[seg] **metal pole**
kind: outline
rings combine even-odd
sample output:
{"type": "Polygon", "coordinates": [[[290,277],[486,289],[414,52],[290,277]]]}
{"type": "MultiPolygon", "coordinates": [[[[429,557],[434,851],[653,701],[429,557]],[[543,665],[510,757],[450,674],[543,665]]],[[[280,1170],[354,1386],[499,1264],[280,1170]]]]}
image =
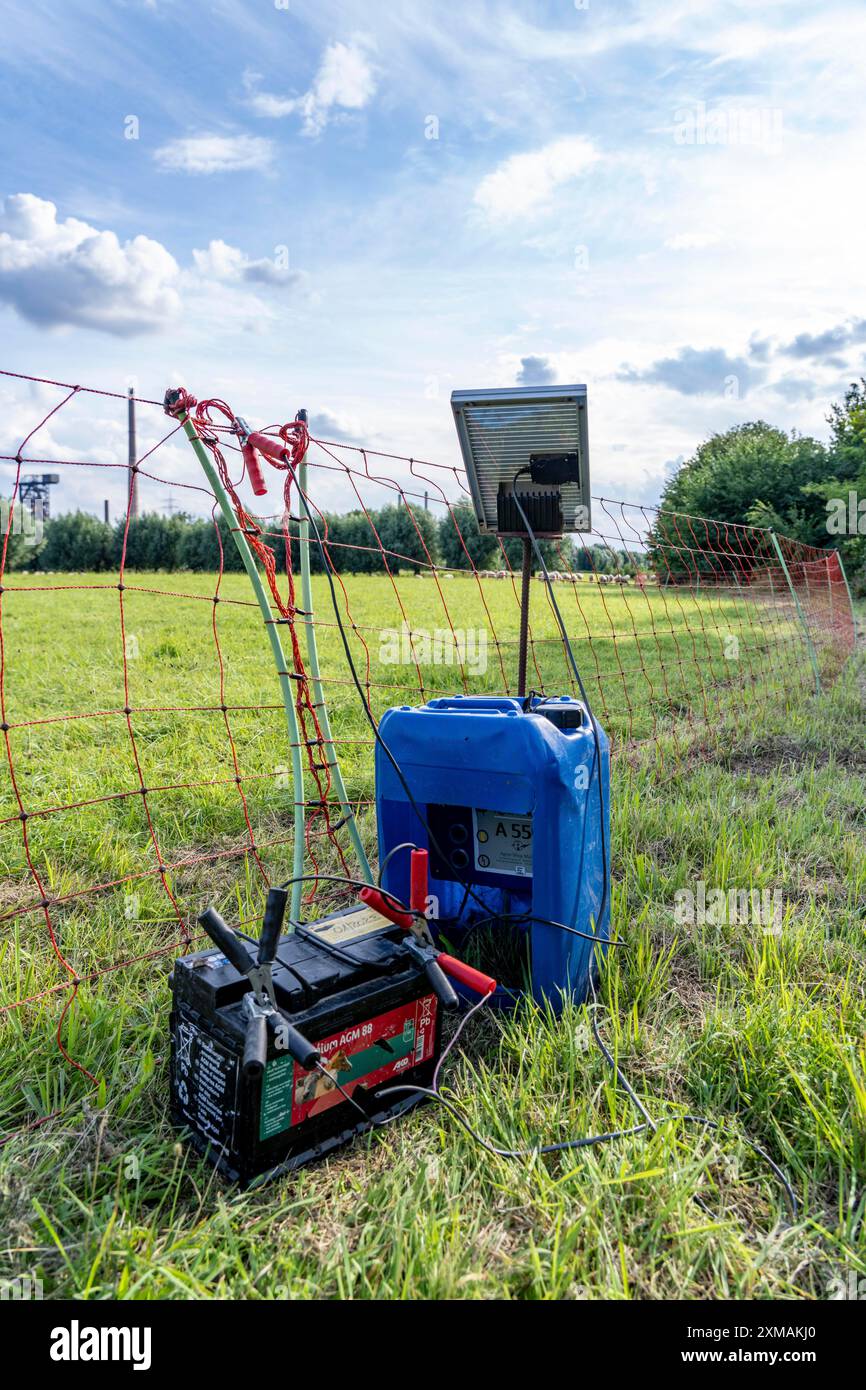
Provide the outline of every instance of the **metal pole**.
{"type": "Polygon", "coordinates": [[[523,541],[521,584],[521,601],[518,670],[518,699],[526,696],[528,629],[531,585],[532,550],[531,540],[526,536],[523,541]]]}
{"type": "Polygon", "coordinates": [[[326,744],[325,757],[331,770],[335,789],[364,878],[371,885],[375,881],[361,839],[354,810],[349,801],[333,739],[324,691],[322,686],[313,611],[313,602],[309,550],[310,540],[310,518],[307,503],[307,459],[306,452],[298,468],[298,481],[301,503],[299,519],[299,542],[305,635],[310,671],[310,681],[321,728],[326,744]]]}
{"type": "Polygon", "coordinates": [[[128,391],[128,459],[129,481],[128,512],[131,520],[139,516],[139,507],[136,435],[134,388],[129,386],[128,391]]]}
{"type": "Polygon", "coordinates": [[[304,870],[304,835],[305,813],[303,773],[300,749],[300,737],[291,680],[277,627],[266,592],[245,536],[240,532],[232,505],[209,455],[200,440],[189,414],[184,411],[178,417],[232,532],[237,547],[254,590],[266,627],[279,677],[290,743],[294,792],[293,879],[289,914],[292,919],[299,917],[302,887],[300,880],[304,870]]]}
{"type": "Polygon", "coordinates": [[[806,641],[815,681],[815,694],[821,694],[821,679],[817,653],[801,603],[795,589],[778,539],[774,530],[770,527],[767,532],[771,537],[776,553],[784,574],[799,617],[806,641]]]}

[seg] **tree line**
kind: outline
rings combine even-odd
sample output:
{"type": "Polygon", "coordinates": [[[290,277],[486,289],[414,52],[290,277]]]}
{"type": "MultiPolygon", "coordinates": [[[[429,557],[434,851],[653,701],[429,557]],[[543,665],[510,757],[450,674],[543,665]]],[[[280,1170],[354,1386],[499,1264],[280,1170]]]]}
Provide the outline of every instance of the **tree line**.
{"type": "MultiPolygon", "coordinates": [[[[111,525],[81,510],[47,520],[38,539],[29,517],[17,509],[9,529],[7,568],[52,571],[117,571],[122,560],[131,570],[217,572],[244,568],[231,531],[220,514],[217,523],[180,514],[169,516],[152,513],[111,525]]],[[[480,533],[472,506],[462,501],[440,517],[408,503],[363,512],[327,513],[315,521],[335,569],[342,573],[377,574],[404,569],[419,570],[434,564],[452,569],[519,569],[523,551],[519,538],[506,539],[501,546],[495,536],[480,533]]],[[[585,547],[569,538],[540,542],[548,568],[609,572],[633,569],[635,555],[599,545],[585,547]]],[[[278,567],[285,567],[285,541],[281,528],[265,531],[265,539],[276,554],[278,567]]],[[[313,535],[309,547],[311,570],[322,573],[324,566],[321,550],[313,535]]],[[[294,569],[300,564],[297,520],[288,525],[294,569]]]]}
{"type": "MultiPolygon", "coordinates": [[[[827,417],[830,428],[829,443],[774,427],[763,421],[747,423],[709,437],[666,483],[661,500],[662,513],[648,540],[650,562],[658,572],[739,564],[739,559],[724,556],[728,541],[723,523],[738,523],[777,531],[816,547],[839,548],[856,592],[866,593],[866,378],[851,384],[842,401],[833,404],[827,417]],[[664,517],[665,511],[714,520],[706,527],[690,528],[664,517]]],[[[754,543],[760,563],[762,540],[757,536],[754,543]]]]}
{"type": "MultiPolygon", "coordinates": [[[[773,529],[817,547],[839,547],[857,592],[866,592],[866,379],[860,379],[829,412],[829,443],[755,421],[710,436],[664,485],[659,516],[649,534],[646,554],[594,544],[570,537],[540,543],[549,569],[626,573],[648,566],[661,576],[693,576],[695,569],[717,574],[720,568],[742,568],[742,557],[732,554],[726,522],[773,529]],[[669,513],[710,519],[698,526],[671,519],[669,513]]],[[[81,510],[48,520],[40,540],[19,508],[15,509],[8,529],[7,567],[55,571],[117,571],[124,551],[127,568],[154,571],[218,571],[221,562],[228,572],[243,567],[226,522],[149,514],[112,526],[81,510]]],[[[517,569],[521,561],[520,539],[499,540],[479,531],[471,504],[465,499],[439,517],[406,502],[366,512],[329,513],[319,524],[335,568],[344,573],[379,573],[439,565],[454,569],[517,569]]],[[[267,537],[282,567],[285,563],[285,541],[280,531],[267,537]]],[[[310,546],[311,569],[323,570],[322,555],[314,540],[310,546]]],[[[297,522],[290,524],[293,565],[298,566],[297,522]]],[[[761,536],[755,538],[755,563],[763,562],[761,536]]]]}

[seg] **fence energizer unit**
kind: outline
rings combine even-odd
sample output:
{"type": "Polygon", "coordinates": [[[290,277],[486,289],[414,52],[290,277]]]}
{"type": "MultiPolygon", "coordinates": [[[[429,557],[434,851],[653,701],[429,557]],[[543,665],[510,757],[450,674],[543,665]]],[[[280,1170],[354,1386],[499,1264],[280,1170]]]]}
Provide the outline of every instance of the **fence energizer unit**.
{"type": "MultiPolygon", "coordinates": [[[[430,852],[431,891],[441,933],[463,942],[481,928],[518,930],[528,947],[532,995],[558,1004],[565,995],[584,996],[592,963],[593,935],[606,939],[609,914],[609,746],[585,699],[526,695],[526,651],[533,551],[546,572],[536,538],[590,529],[587,392],[585,386],[454,392],[452,405],[479,528],[502,536],[517,535],[523,539],[522,594],[517,698],[456,697],[388,711],[381,721],[376,761],[380,863],[410,834],[430,852]]],[[[385,885],[400,898],[407,886],[406,858],[395,854],[387,862],[385,885]]],[[[548,595],[561,626],[558,608],[548,586],[548,595]]],[[[574,665],[564,626],[561,633],[574,665]]]]}
{"type": "MultiPolygon", "coordinates": [[[[407,782],[421,815],[418,819],[389,758],[377,746],[376,783],[380,853],[383,858],[409,835],[430,851],[430,890],[438,916],[430,925],[469,948],[472,931],[487,919],[516,927],[529,944],[532,994],[558,1005],[564,993],[585,994],[594,944],[550,922],[607,938],[609,908],[597,916],[609,870],[609,834],[601,832],[610,808],[608,740],[600,730],[601,770],[597,765],[596,740],[585,705],[571,698],[476,698],[459,696],[387,711],[379,725],[382,737],[407,782]]],[[[384,882],[389,891],[405,900],[408,890],[408,856],[395,854],[387,866],[384,882]]]]}

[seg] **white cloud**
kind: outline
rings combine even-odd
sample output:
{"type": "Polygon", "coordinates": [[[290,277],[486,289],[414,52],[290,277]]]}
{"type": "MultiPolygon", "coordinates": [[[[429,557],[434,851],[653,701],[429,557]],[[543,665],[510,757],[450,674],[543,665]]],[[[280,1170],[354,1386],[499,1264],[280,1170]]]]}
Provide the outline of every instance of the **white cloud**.
{"type": "Polygon", "coordinates": [[[556,188],[581,176],[598,161],[599,155],[589,140],[581,136],[572,136],[559,139],[537,150],[512,156],[480,182],[474,196],[474,203],[493,220],[509,220],[532,212],[547,203],[556,188]]]}
{"type": "Polygon", "coordinates": [[[335,108],[346,110],[361,110],[369,103],[376,89],[376,78],[363,47],[357,41],[350,44],[335,42],[327,48],[311,88],[299,97],[283,97],[257,90],[258,78],[254,73],[247,73],[244,80],[250,93],[250,104],[255,112],[263,117],[279,118],[294,114],[302,116],[304,134],[317,136],[327,124],[335,108]]]}
{"type": "MultiPolygon", "coordinates": [[[[210,240],[206,250],[194,249],[192,253],[195,269],[204,278],[230,284],[243,282],[273,285],[293,285],[302,278],[301,273],[291,271],[282,254],[277,254],[272,258],[251,259],[241,250],[219,239],[210,240]]],[[[283,252],[286,248],[278,248],[278,253],[283,252]]]]}
{"type": "Polygon", "coordinates": [[[668,238],[664,244],[666,248],[676,251],[683,251],[703,249],[712,245],[718,244],[722,236],[717,232],[708,231],[704,232],[695,231],[679,233],[668,238]]]}
{"type": "Polygon", "coordinates": [[[31,194],[16,194],[0,203],[0,300],[9,303],[23,318],[42,327],[79,326],[124,338],[161,330],[177,322],[182,306],[202,314],[217,314],[222,322],[261,328],[273,311],[254,291],[256,286],[293,288],[306,279],[305,273],[290,269],[286,247],[276,247],[273,257],[255,258],[220,239],[212,239],[204,250],[194,249],[190,268],[181,268],[163,244],[141,235],[122,244],[112,230],[101,231],[74,217],[58,221],[56,205],[31,194]]]}
{"type": "Polygon", "coordinates": [[[13,306],[22,317],[41,326],[77,325],[124,337],[158,329],[177,316],[181,307],[177,286],[179,266],[162,244],[141,234],[122,244],[113,232],[99,230],[73,217],[58,222],[56,205],[31,194],[18,194],[5,198],[0,216],[0,297],[13,306]]]}
{"type": "Polygon", "coordinates": [[[253,170],[267,170],[272,162],[274,150],[272,142],[264,138],[246,135],[233,136],[201,135],[171,141],[157,149],[154,154],[155,161],[164,171],[194,174],[207,174],[253,170]]]}

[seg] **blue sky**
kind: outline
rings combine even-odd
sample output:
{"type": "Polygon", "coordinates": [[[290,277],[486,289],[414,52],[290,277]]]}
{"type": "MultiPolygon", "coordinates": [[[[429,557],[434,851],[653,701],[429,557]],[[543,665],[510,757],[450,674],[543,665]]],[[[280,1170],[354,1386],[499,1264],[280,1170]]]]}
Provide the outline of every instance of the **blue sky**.
{"type": "MultiPolygon", "coordinates": [[[[448,401],[451,389],[550,380],[589,384],[593,491],[643,502],[655,501],[668,470],[712,431],[753,417],[823,435],[828,405],[863,368],[866,328],[862,267],[865,6],[841,0],[808,7],[786,0],[749,3],[509,0],[338,0],[116,0],[111,4],[6,0],[0,69],[3,163],[0,185],[0,366],[154,397],[179,380],[198,396],[219,395],[254,421],[284,420],[305,404],[321,434],[451,463],[458,460],[448,401]]],[[[123,421],[107,410],[96,420],[75,406],[44,439],[72,457],[123,458],[123,421]]],[[[2,386],[0,442],[17,441],[50,393],[2,386]]],[[[190,458],[180,449],[167,451],[162,470],[181,481],[195,475],[190,458]]],[[[70,480],[63,500],[89,505],[85,483],[70,480]]],[[[158,422],[142,421],[145,443],[158,422]]]]}

